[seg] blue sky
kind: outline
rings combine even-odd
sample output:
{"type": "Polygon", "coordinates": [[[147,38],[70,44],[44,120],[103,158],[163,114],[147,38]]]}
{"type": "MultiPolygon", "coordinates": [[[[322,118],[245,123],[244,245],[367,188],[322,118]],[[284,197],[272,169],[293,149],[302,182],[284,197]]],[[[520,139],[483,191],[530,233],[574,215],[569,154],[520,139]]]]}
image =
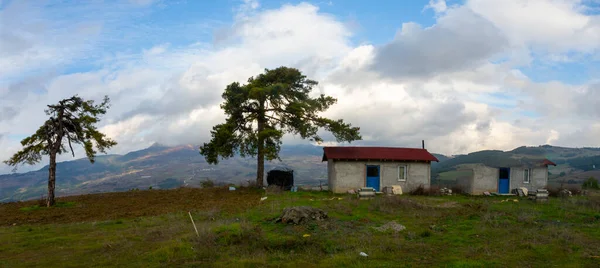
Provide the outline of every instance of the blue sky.
{"type": "MultiPolygon", "coordinates": [[[[33,133],[44,121],[43,106],[75,94],[98,100],[105,94],[111,96],[112,106],[98,127],[120,143],[110,153],[122,153],[146,147],[155,142],[167,144],[199,144],[208,140],[210,128],[225,118],[219,107],[223,87],[234,81],[243,82],[267,68],[282,66],[295,67],[320,83],[315,90],[338,98],[338,103],[323,115],[340,118],[361,127],[364,140],[358,143],[397,146],[418,146],[423,138],[435,153],[457,154],[486,149],[510,149],[524,145],[599,146],[600,88],[599,84],[600,10],[596,0],[508,0],[342,1],[226,0],[222,1],[160,0],[29,1],[1,0],[0,9],[0,158],[5,158],[20,149],[19,140],[33,133]]],[[[287,135],[284,143],[307,143],[297,137],[287,135]]],[[[323,133],[329,143],[334,144],[332,137],[323,133]]],[[[0,164],[0,173],[9,169],[0,164]]]]}

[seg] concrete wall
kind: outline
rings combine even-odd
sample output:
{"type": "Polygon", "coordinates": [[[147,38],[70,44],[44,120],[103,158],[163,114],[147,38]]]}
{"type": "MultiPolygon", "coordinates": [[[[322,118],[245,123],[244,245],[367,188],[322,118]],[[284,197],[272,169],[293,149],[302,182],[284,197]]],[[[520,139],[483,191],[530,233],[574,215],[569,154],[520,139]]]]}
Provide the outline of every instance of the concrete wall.
{"type": "Polygon", "coordinates": [[[471,174],[456,178],[456,186],[460,187],[464,192],[471,194],[473,191],[474,170],[472,167],[458,167],[457,170],[463,172],[467,171],[471,174]]]}
{"type": "MultiPolygon", "coordinates": [[[[475,195],[483,194],[483,192],[487,191],[491,193],[499,191],[498,190],[499,169],[479,164],[468,164],[460,167],[460,170],[473,170],[473,176],[470,178],[464,178],[457,180],[457,184],[463,188],[468,193],[475,195]]],[[[512,190],[519,187],[524,187],[530,190],[535,190],[547,187],[548,175],[548,167],[537,167],[531,169],[530,179],[530,183],[524,183],[524,167],[512,167],[510,170],[510,174],[509,189],[512,190]]]]}
{"type": "Polygon", "coordinates": [[[366,165],[380,165],[380,190],[387,186],[398,185],[402,186],[403,192],[408,192],[422,185],[427,188],[430,186],[430,163],[402,162],[350,161],[336,161],[328,160],[328,179],[330,190],[336,193],[344,193],[351,189],[357,189],[366,186],[366,165]],[[398,181],[398,172],[397,168],[401,165],[407,167],[407,177],[406,181],[398,181]]]}
{"type": "Polygon", "coordinates": [[[531,191],[534,190],[545,188],[547,187],[548,175],[548,167],[538,167],[530,169],[530,182],[525,184],[524,179],[524,168],[520,168],[511,168],[510,181],[511,190],[520,187],[524,187],[531,191]]]}
{"type": "Polygon", "coordinates": [[[471,194],[476,194],[474,195],[482,194],[487,191],[488,192],[498,192],[498,185],[499,169],[482,165],[476,165],[473,170],[474,173],[473,178],[472,190],[471,194]]]}

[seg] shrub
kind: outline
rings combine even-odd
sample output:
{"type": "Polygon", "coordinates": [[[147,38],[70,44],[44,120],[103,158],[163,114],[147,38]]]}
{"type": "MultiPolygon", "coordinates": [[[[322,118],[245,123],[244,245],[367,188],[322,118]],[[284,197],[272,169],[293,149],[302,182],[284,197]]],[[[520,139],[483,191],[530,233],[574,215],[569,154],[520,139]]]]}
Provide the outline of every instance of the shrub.
{"type": "Polygon", "coordinates": [[[427,196],[436,195],[440,195],[440,187],[436,185],[433,185],[428,188],[426,188],[422,185],[419,185],[418,187],[414,189],[409,192],[410,195],[420,195],[427,196]]]}
{"type": "Polygon", "coordinates": [[[581,190],[579,187],[575,186],[571,185],[573,186],[561,187],[548,187],[547,189],[550,197],[560,197],[561,195],[561,191],[566,189],[570,191],[572,195],[577,195],[581,194],[581,190]]]}
{"type": "Polygon", "coordinates": [[[582,188],[585,189],[598,189],[600,188],[598,182],[598,180],[593,177],[590,177],[583,183],[582,188]]]}
{"type": "Polygon", "coordinates": [[[275,185],[269,185],[268,187],[267,185],[266,192],[269,194],[280,194],[284,193],[284,189],[283,191],[282,187],[275,185]]]}
{"type": "Polygon", "coordinates": [[[257,184],[256,180],[247,180],[247,187],[252,188],[257,188],[258,184],[257,184]]]}
{"type": "Polygon", "coordinates": [[[423,238],[430,237],[432,233],[428,230],[426,230],[422,232],[418,235],[423,238]]]}
{"type": "Polygon", "coordinates": [[[206,179],[202,181],[201,180],[200,184],[202,188],[211,188],[215,186],[214,180],[213,182],[211,179],[206,179]]]}
{"type": "Polygon", "coordinates": [[[464,188],[461,186],[455,185],[451,187],[452,193],[453,194],[465,194],[466,192],[464,188]]]}

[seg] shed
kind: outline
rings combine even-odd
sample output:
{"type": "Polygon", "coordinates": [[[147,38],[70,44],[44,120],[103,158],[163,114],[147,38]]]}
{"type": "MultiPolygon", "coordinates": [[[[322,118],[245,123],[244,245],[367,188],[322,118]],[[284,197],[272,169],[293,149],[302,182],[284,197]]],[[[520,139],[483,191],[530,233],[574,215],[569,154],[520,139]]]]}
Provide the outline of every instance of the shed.
{"type": "Polygon", "coordinates": [[[457,170],[466,171],[472,171],[470,175],[457,179],[457,185],[467,193],[475,195],[479,195],[485,192],[504,194],[509,194],[512,189],[523,187],[527,188],[529,191],[533,191],[546,188],[548,183],[548,165],[556,166],[555,163],[545,158],[524,158],[522,159],[517,159],[497,165],[485,165],[480,163],[468,164],[464,164],[457,167],[457,170]]]}
{"type": "Polygon", "coordinates": [[[401,185],[404,192],[408,192],[420,186],[429,188],[431,180],[431,162],[439,160],[425,149],[416,148],[382,147],[341,146],[339,147],[323,147],[324,152],[322,160],[327,162],[328,172],[328,179],[329,189],[336,193],[342,193],[353,189],[357,189],[363,187],[373,187],[376,191],[380,191],[385,187],[389,187],[395,185],[401,185]]]}
{"type": "Polygon", "coordinates": [[[294,184],[294,179],[293,170],[288,168],[274,168],[267,173],[267,182],[269,186],[274,185],[280,187],[284,190],[289,191],[292,187],[294,184]]]}

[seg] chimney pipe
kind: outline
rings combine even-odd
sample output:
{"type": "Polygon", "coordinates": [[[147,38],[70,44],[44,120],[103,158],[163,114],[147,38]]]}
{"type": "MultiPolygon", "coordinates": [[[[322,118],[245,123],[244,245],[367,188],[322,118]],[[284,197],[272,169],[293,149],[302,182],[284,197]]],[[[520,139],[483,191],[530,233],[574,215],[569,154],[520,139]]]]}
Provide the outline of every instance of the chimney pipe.
{"type": "Polygon", "coordinates": [[[422,149],[425,149],[425,143],[423,139],[422,142],[422,149]]]}

